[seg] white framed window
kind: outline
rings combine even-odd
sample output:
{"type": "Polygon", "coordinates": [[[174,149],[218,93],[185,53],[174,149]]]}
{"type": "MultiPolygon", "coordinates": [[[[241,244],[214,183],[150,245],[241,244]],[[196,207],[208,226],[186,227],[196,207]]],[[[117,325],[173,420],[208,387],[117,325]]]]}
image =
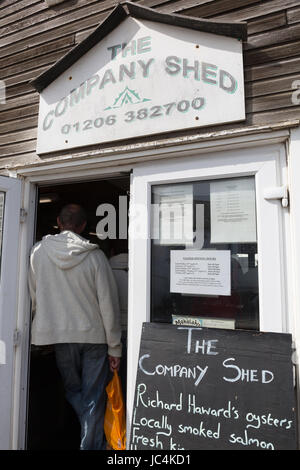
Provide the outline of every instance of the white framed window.
{"type": "MultiPolygon", "coordinates": [[[[238,305],[232,309],[232,293],[244,294],[240,279],[234,291],[232,270],[227,285],[231,299],[214,291],[213,295],[195,295],[194,289],[187,295],[184,290],[176,292],[176,287],[171,278],[175,266],[171,254],[179,255],[184,250],[212,250],[219,256],[221,250],[231,253],[224,266],[232,268],[233,261],[238,261],[249,288],[243,300],[250,304],[240,312],[234,327],[273,332],[287,332],[286,289],[283,237],[284,223],[284,210],[280,200],[266,199],[266,190],[286,184],[285,148],[280,145],[265,146],[219,152],[210,152],[205,155],[193,156],[184,155],[180,158],[135,166],[132,176],[130,216],[129,313],[128,391],[134,390],[141,327],[143,322],[156,321],[170,322],[172,313],[204,314],[211,318],[218,317],[227,310],[230,318],[237,313],[238,305]],[[152,203],[162,198],[172,204],[177,200],[182,201],[191,201],[195,211],[195,200],[206,206],[202,234],[198,238],[199,245],[193,246],[189,240],[180,241],[179,245],[167,237],[165,242],[160,240],[165,229],[161,213],[159,230],[153,218],[152,203]],[[226,214],[233,219],[235,208],[248,214],[240,214],[241,220],[245,216],[246,220],[234,225],[231,220],[232,229],[221,220],[225,204],[233,204],[226,214]],[[153,226],[158,240],[153,240],[153,226]],[[228,186],[232,191],[231,196],[227,190],[228,186]]],[[[195,225],[189,223],[188,213],[186,238],[195,225]]],[[[174,216],[173,229],[179,227],[174,216]]],[[[129,415],[133,397],[129,396],[129,415]]]]}

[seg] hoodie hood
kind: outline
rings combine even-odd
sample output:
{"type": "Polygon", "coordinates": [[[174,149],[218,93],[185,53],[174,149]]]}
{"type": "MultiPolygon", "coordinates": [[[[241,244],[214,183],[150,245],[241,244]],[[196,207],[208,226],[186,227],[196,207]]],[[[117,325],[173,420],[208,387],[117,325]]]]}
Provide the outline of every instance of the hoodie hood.
{"type": "Polygon", "coordinates": [[[42,246],[46,252],[50,260],[60,268],[64,270],[72,268],[81,263],[91,251],[99,248],[98,245],[90,243],[90,242],[79,235],[69,231],[64,231],[56,235],[48,235],[42,238],[42,246]]]}

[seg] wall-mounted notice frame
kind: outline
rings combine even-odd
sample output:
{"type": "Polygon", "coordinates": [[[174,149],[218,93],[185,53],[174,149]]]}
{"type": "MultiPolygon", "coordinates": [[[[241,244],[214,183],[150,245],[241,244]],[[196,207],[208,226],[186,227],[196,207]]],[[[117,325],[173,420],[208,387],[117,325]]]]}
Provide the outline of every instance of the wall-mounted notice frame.
{"type": "Polygon", "coordinates": [[[172,250],[170,253],[170,292],[186,294],[203,295],[222,295],[227,296],[231,295],[231,252],[228,250],[172,250]]]}
{"type": "Polygon", "coordinates": [[[193,231],[193,185],[187,184],[173,184],[165,186],[157,186],[153,187],[152,218],[152,231],[151,236],[153,240],[154,244],[165,245],[192,245],[194,236],[193,231]]]}
{"type": "Polygon", "coordinates": [[[210,201],[211,223],[211,243],[256,243],[257,239],[256,230],[256,215],[255,192],[255,183],[254,178],[245,177],[247,178],[235,178],[228,180],[221,180],[210,183],[210,201]]]}

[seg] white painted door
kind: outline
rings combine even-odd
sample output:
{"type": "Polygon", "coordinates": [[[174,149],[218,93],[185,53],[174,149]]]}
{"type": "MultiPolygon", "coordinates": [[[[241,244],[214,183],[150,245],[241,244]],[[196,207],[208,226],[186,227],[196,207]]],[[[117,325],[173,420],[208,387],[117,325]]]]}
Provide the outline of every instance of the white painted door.
{"type": "Polygon", "coordinates": [[[21,192],[21,182],[13,178],[0,176],[0,244],[1,248],[0,255],[0,359],[0,449],[11,449],[12,429],[13,380],[14,362],[14,333],[16,326],[17,296],[18,267],[19,259],[19,235],[21,192]]]}
{"type": "MultiPolygon", "coordinates": [[[[153,242],[153,230],[155,226],[151,204],[161,196],[172,202],[178,198],[187,201],[197,193],[202,206],[209,204],[205,217],[200,224],[203,230],[198,239],[198,248],[203,249],[207,245],[209,250],[225,249],[231,253],[238,261],[245,277],[249,281],[249,270],[245,261],[249,264],[250,253],[253,254],[251,275],[256,272],[256,305],[258,319],[247,322],[240,322],[237,328],[250,327],[259,331],[287,332],[289,328],[287,315],[285,249],[284,244],[285,234],[284,230],[288,209],[283,208],[281,199],[268,199],[268,195],[277,194],[272,189],[286,185],[286,163],[284,146],[272,145],[189,156],[142,164],[134,168],[132,176],[129,235],[129,317],[128,340],[128,416],[130,420],[134,393],[141,326],[143,322],[154,321],[170,321],[170,311],[176,303],[168,302],[164,311],[164,303],[169,295],[172,264],[170,254],[181,248],[168,240],[165,245],[174,245],[167,251],[163,242],[153,242]],[[239,205],[240,221],[233,230],[222,228],[222,207],[225,203],[232,206],[229,210],[233,220],[235,204],[239,205]],[[231,199],[224,189],[231,186],[237,190],[231,199]],[[251,247],[246,255],[245,246],[251,247]],[[175,188],[180,189],[176,194],[175,188]]],[[[187,295],[182,293],[183,305],[193,305],[187,295]]],[[[207,304],[211,303],[211,296],[207,296],[207,304]]],[[[183,249],[190,249],[188,241],[183,249]]],[[[162,226],[159,232],[163,233],[166,227],[162,226]]],[[[190,228],[188,223],[187,236],[190,228]]]]}

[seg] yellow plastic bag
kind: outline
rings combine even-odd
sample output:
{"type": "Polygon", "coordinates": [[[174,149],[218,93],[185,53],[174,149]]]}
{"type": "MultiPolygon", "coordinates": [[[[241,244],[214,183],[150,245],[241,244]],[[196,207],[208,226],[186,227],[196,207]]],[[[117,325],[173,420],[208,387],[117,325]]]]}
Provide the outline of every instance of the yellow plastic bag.
{"type": "Polygon", "coordinates": [[[112,380],[109,383],[106,388],[107,396],[107,403],[104,424],[104,431],[108,445],[114,450],[126,450],[126,433],[125,410],[123,400],[120,377],[115,369],[112,380]]]}

